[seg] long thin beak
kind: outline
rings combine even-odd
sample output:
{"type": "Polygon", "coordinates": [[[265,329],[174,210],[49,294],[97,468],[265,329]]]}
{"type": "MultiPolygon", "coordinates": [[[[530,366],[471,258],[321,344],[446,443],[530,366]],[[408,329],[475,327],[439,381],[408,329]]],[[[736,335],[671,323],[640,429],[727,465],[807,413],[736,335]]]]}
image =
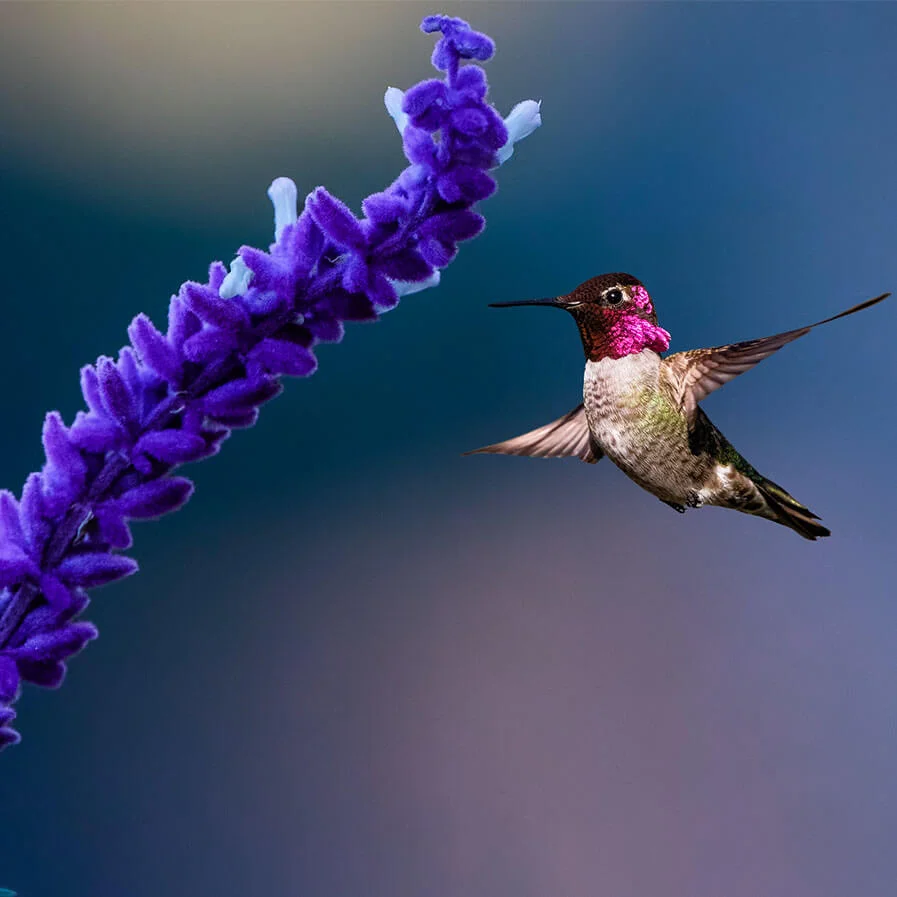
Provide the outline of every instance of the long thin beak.
{"type": "Polygon", "coordinates": [[[546,299],[523,300],[504,302],[490,303],[488,307],[504,307],[527,306],[545,306],[566,309],[570,308],[570,303],[565,302],[558,298],[544,298],[546,299]]]}

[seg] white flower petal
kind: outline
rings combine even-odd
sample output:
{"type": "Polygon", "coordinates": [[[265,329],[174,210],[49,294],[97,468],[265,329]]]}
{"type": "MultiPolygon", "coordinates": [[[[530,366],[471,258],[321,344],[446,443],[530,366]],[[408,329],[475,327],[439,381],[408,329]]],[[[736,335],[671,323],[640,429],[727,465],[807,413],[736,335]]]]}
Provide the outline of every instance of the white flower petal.
{"type": "Polygon", "coordinates": [[[403,135],[409,120],[409,116],[402,110],[402,106],[405,93],[401,90],[394,87],[388,87],[384,96],[384,102],[388,113],[393,119],[400,134],[403,135]]]}
{"type": "Polygon", "coordinates": [[[504,120],[509,136],[507,143],[498,150],[496,156],[499,164],[502,164],[512,156],[514,144],[527,137],[542,124],[540,111],[541,101],[526,100],[517,104],[504,120]]]}
{"type": "Polygon", "coordinates": [[[254,274],[245,264],[242,258],[238,256],[231,263],[229,272],[225,277],[219,289],[219,297],[229,299],[245,293],[254,274]]]}
{"type": "Polygon", "coordinates": [[[267,193],[274,207],[275,219],[275,241],[279,240],[284,229],[289,225],[297,221],[297,187],[291,179],[286,177],[281,177],[274,180],[268,189],[267,193]]]}
{"type": "Polygon", "coordinates": [[[438,285],[441,278],[441,272],[437,269],[430,277],[425,280],[417,282],[410,282],[389,279],[399,297],[407,296],[438,285]]]}

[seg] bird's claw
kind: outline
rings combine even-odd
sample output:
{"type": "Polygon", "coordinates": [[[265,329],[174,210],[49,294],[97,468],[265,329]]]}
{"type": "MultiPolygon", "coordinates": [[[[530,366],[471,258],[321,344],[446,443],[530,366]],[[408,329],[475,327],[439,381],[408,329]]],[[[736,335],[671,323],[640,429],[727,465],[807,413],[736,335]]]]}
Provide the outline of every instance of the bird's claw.
{"type": "Polygon", "coordinates": [[[691,508],[699,508],[703,506],[704,501],[696,491],[690,491],[686,499],[685,504],[681,504],[676,502],[661,500],[665,504],[681,514],[686,512],[686,507],[691,508]]]}
{"type": "Polygon", "coordinates": [[[661,500],[667,505],[679,513],[684,514],[686,509],[683,505],[673,502],[661,500]]]}

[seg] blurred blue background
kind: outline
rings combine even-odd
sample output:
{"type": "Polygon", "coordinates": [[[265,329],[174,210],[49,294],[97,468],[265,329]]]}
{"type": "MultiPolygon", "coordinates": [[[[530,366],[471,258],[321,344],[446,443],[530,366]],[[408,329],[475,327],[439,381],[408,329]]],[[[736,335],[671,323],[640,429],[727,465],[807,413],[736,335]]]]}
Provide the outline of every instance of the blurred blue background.
{"type": "MultiPolygon", "coordinates": [[[[136,530],[140,576],[98,592],[87,616],[102,629],[57,693],[28,688],[19,706],[24,743],[0,756],[0,883],[27,897],[194,897],[201,894],[427,897],[845,897],[892,897],[897,876],[897,659],[894,302],[814,333],[707,400],[710,416],[755,465],[823,516],[834,537],[814,544],[768,522],[716,509],[677,516],[611,466],[459,455],[551,420],[579,402],[583,358],[568,318],[539,310],[490,311],[488,301],[557,294],[602,271],[628,270],[646,282],[676,350],[765,335],[826,316],[897,284],[897,57],[895,4],[442,4],[494,36],[500,50],[488,67],[493,100],[505,113],[519,98],[542,98],[544,125],[499,173],[500,192],[484,205],[489,227],[446,271],[440,288],[411,297],[378,325],[352,325],[343,345],[322,348],[316,377],[292,382],[252,431],[236,434],[219,457],[192,470],[198,494],[181,514],[136,530]]],[[[244,243],[268,245],[273,219],[264,190],[275,175],[293,176],[302,195],[321,182],[352,204],[390,182],[405,163],[381,94],[428,76],[432,39],[417,32],[423,4],[3,4],[0,8],[0,193],[4,322],[2,484],[15,489],[40,462],[40,422],[49,407],[71,418],[79,407],[78,366],[120,346],[136,311],[163,321],[169,294],[244,243]]]]}

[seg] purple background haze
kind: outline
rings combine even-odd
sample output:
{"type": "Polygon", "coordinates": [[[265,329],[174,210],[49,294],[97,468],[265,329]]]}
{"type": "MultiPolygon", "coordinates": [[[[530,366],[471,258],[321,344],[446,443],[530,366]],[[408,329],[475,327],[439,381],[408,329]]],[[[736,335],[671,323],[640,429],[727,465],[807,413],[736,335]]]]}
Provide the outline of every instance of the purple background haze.
{"type": "Polygon", "coordinates": [[[26,896],[592,897],[892,897],[897,876],[897,659],[894,302],[818,331],[707,400],[708,412],[750,461],[820,513],[835,535],[815,545],[766,522],[713,509],[680,517],[631,484],[612,466],[459,456],[462,451],[548,421],[579,401],[582,359],[573,323],[547,310],[489,311],[488,301],[556,294],[604,270],[629,270],[646,283],[676,350],[762,335],[820,318],[897,284],[896,5],[849,5],[287,4],[0,5],[0,234],[4,248],[3,485],[17,489],[39,458],[40,418],[54,406],[69,420],[79,405],[77,367],[123,344],[127,322],[140,309],[161,321],[171,292],[243,243],[267,244],[271,225],[265,189],[274,175],[293,176],[303,194],[320,183],[355,205],[403,167],[399,139],[380,102],[384,88],[426,78],[432,39],[416,32],[425,12],[460,13],[499,43],[489,70],[493,99],[504,112],[522,97],[543,98],[544,125],[499,173],[499,194],[484,205],[488,227],[446,271],[440,289],[410,297],[378,326],[351,326],[343,346],[321,349],[321,370],[266,408],[256,429],[235,435],[218,458],[193,468],[198,494],[182,513],[135,529],[140,576],[98,592],[87,616],[101,627],[58,694],[29,688],[18,708],[24,743],[0,756],[0,883],[26,896]]]}

